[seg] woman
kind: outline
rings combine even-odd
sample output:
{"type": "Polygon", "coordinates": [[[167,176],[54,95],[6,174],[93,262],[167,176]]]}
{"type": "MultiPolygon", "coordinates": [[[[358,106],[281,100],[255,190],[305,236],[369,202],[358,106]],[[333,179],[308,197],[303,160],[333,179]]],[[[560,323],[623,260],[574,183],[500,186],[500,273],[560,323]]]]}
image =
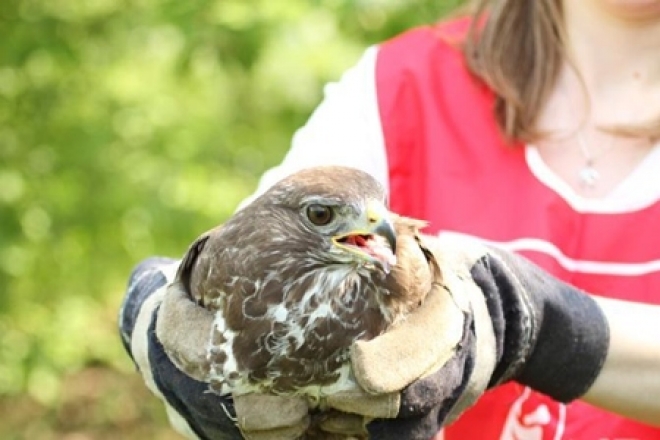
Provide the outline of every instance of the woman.
{"type": "MultiPolygon", "coordinates": [[[[660,240],[654,231],[660,218],[660,146],[660,2],[615,0],[564,1],[544,0],[529,2],[495,0],[478,2],[478,11],[488,10],[483,30],[470,28],[470,19],[453,20],[432,28],[415,29],[368,51],[337,85],[329,86],[324,100],[308,122],[294,137],[293,145],[284,163],[263,177],[262,189],[294,169],[323,162],[348,165],[368,170],[390,189],[390,203],[393,211],[431,221],[429,232],[470,234],[520,252],[566,282],[603,296],[660,305],[660,240]]],[[[580,402],[564,406],[512,384],[487,394],[478,405],[447,430],[446,438],[497,438],[503,429],[536,432],[530,438],[550,438],[563,432],[566,438],[660,438],[660,432],[580,402]]],[[[617,390],[601,394],[594,389],[589,399],[606,408],[633,416],[640,399],[660,401],[660,394],[649,395],[645,378],[657,387],[660,377],[657,365],[653,375],[641,363],[622,361],[621,369],[599,379],[631,388],[631,399],[616,399],[617,390]],[[630,376],[640,380],[636,387],[630,383],[630,376]]],[[[660,338],[660,330],[651,324],[643,331],[643,316],[654,312],[639,305],[625,326],[633,331],[630,350],[644,345],[644,335],[660,338]]],[[[647,362],[658,362],[658,351],[642,356],[647,362]]]]}
{"type": "Polygon", "coordinates": [[[365,52],[361,60],[338,83],[328,86],[324,101],[294,137],[292,147],[282,164],[264,175],[258,193],[293,171],[317,164],[349,165],[370,172],[388,188],[393,212],[430,221],[427,232],[442,235],[469,235],[524,255],[555,276],[595,295],[609,322],[611,333],[610,350],[604,367],[583,400],[564,405],[514,382],[491,390],[440,435],[447,439],[598,439],[611,438],[660,439],[660,236],[657,232],[660,209],[660,0],[535,0],[486,0],[476,2],[473,18],[457,18],[432,27],[416,28],[365,52]]]}

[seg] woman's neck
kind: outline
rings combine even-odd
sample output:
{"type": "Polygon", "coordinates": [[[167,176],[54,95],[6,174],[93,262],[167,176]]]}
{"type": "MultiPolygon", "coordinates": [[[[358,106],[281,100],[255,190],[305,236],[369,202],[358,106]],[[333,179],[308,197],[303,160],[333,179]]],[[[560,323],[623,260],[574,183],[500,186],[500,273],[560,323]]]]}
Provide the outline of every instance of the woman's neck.
{"type": "MultiPolygon", "coordinates": [[[[568,53],[574,65],[585,84],[591,99],[592,110],[599,114],[598,108],[607,107],[618,108],[634,106],[639,108],[641,103],[649,105],[651,96],[660,97],[660,1],[644,0],[565,0],[563,4],[566,27],[568,53]]],[[[660,111],[660,100],[655,100],[656,104],[655,108],[630,115],[629,120],[615,120],[616,113],[606,109],[602,116],[610,114],[606,121],[598,120],[598,114],[592,115],[597,122],[617,124],[635,122],[658,115],[660,111]]]]}
{"type": "Polygon", "coordinates": [[[564,66],[537,122],[540,130],[553,134],[537,143],[542,158],[551,170],[583,197],[594,198],[606,197],[637,169],[654,144],[649,137],[641,136],[631,137],[615,135],[604,128],[637,126],[657,119],[660,114],[660,0],[563,0],[566,28],[568,61],[564,66]],[[645,16],[641,12],[641,2],[646,2],[645,16]],[[658,11],[649,11],[651,2],[658,11]]]}

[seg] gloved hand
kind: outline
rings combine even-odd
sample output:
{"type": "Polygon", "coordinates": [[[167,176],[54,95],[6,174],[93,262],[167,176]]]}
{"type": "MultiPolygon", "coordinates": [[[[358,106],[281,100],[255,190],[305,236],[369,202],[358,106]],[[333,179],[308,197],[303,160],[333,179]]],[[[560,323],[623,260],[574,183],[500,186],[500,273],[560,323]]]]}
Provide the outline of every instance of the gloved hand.
{"type": "Polygon", "coordinates": [[[377,419],[367,426],[372,439],[429,439],[442,427],[450,423],[479,398],[485,389],[513,380],[562,402],[568,402],[581,396],[590,388],[601,369],[609,347],[609,326],[597,303],[586,294],[552,277],[522,257],[478,244],[472,240],[428,238],[428,244],[440,262],[444,277],[443,286],[436,286],[420,309],[401,325],[370,341],[357,342],[353,349],[352,362],[358,384],[371,393],[390,393],[400,389],[400,404],[395,419],[377,419]],[[452,311],[461,310],[463,319],[456,319],[452,311]],[[447,324],[448,316],[454,322],[453,326],[447,324]]]}
{"type": "Polygon", "coordinates": [[[211,331],[212,313],[196,305],[181,291],[166,287],[174,278],[179,265],[179,260],[164,258],[151,258],[139,264],[130,276],[126,295],[119,314],[119,325],[123,344],[142,375],[148,388],[164,402],[171,425],[184,436],[192,439],[239,440],[244,438],[258,440],[297,439],[307,428],[309,423],[308,404],[301,398],[258,395],[249,395],[234,399],[209,392],[209,384],[202,380],[206,361],[206,342],[211,331]],[[255,416],[236,417],[237,412],[255,416]]]}
{"type": "MultiPolygon", "coordinates": [[[[192,439],[238,440],[243,438],[233,419],[234,409],[231,399],[207,392],[208,384],[196,380],[193,375],[184,374],[174,363],[166,351],[157,334],[157,329],[167,286],[174,278],[179,261],[166,258],[151,258],[139,264],[133,271],[129,279],[127,291],[119,313],[119,329],[124,346],[136,365],[150,391],[163,401],[172,427],[186,437],[192,439]]],[[[188,324],[187,330],[193,337],[204,332],[204,328],[188,324]]],[[[198,347],[197,352],[192,351],[188,354],[192,358],[198,355],[205,347],[198,347]]],[[[195,319],[195,315],[187,318],[195,319]]]]}
{"type": "MultiPolygon", "coordinates": [[[[231,397],[208,392],[215,384],[204,381],[208,371],[206,347],[212,328],[214,313],[196,305],[176,284],[171,284],[179,265],[179,260],[163,258],[151,258],[138,265],[131,274],[126,295],[119,314],[119,328],[124,346],[140,371],[149,389],[164,402],[171,425],[184,436],[193,439],[236,440],[244,438],[251,440],[275,440],[298,439],[313,426],[322,438],[346,438],[364,433],[363,417],[338,411],[332,412],[321,420],[312,420],[308,400],[298,396],[279,396],[256,394],[231,397]]],[[[398,394],[372,396],[357,390],[337,396],[341,403],[358,413],[379,417],[393,417],[398,406],[398,394]]],[[[323,403],[329,407],[333,406],[330,401],[323,403]]]]}

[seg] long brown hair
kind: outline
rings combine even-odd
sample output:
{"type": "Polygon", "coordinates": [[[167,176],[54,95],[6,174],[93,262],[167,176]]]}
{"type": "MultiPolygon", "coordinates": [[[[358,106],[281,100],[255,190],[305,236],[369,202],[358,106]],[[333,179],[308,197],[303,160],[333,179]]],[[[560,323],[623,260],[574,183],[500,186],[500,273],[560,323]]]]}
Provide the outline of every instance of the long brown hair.
{"type": "MultiPolygon", "coordinates": [[[[536,122],[543,107],[555,85],[564,61],[571,62],[566,51],[566,43],[562,4],[561,0],[471,0],[461,12],[470,12],[474,19],[463,49],[470,69],[493,89],[496,95],[495,114],[498,125],[508,138],[524,141],[533,141],[545,135],[537,129],[536,122]]],[[[655,120],[634,126],[604,127],[609,131],[626,136],[645,136],[651,138],[660,138],[660,117],[655,120]]]]}

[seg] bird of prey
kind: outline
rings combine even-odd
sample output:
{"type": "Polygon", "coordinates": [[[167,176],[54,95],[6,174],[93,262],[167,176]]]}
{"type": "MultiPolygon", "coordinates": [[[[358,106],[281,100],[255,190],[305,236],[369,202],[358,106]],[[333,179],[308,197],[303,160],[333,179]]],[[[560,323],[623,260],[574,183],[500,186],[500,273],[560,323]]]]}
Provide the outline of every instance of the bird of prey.
{"type": "Polygon", "coordinates": [[[426,223],[393,214],[386,209],[384,189],[368,174],[353,168],[326,166],[306,169],[282,180],[231,217],[227,222],[204,234],[189,248],[180,265],[177,281],[197,303],[216,313],[208,349],[209,379],[213,390],[222,394],[244,394],[255,392],[304,394],[313,400],[352,387],[348,348],[357,340],[375,338],[418,306],[441,274],[432,254],[423,244],[418,231],[426,223]]]}

